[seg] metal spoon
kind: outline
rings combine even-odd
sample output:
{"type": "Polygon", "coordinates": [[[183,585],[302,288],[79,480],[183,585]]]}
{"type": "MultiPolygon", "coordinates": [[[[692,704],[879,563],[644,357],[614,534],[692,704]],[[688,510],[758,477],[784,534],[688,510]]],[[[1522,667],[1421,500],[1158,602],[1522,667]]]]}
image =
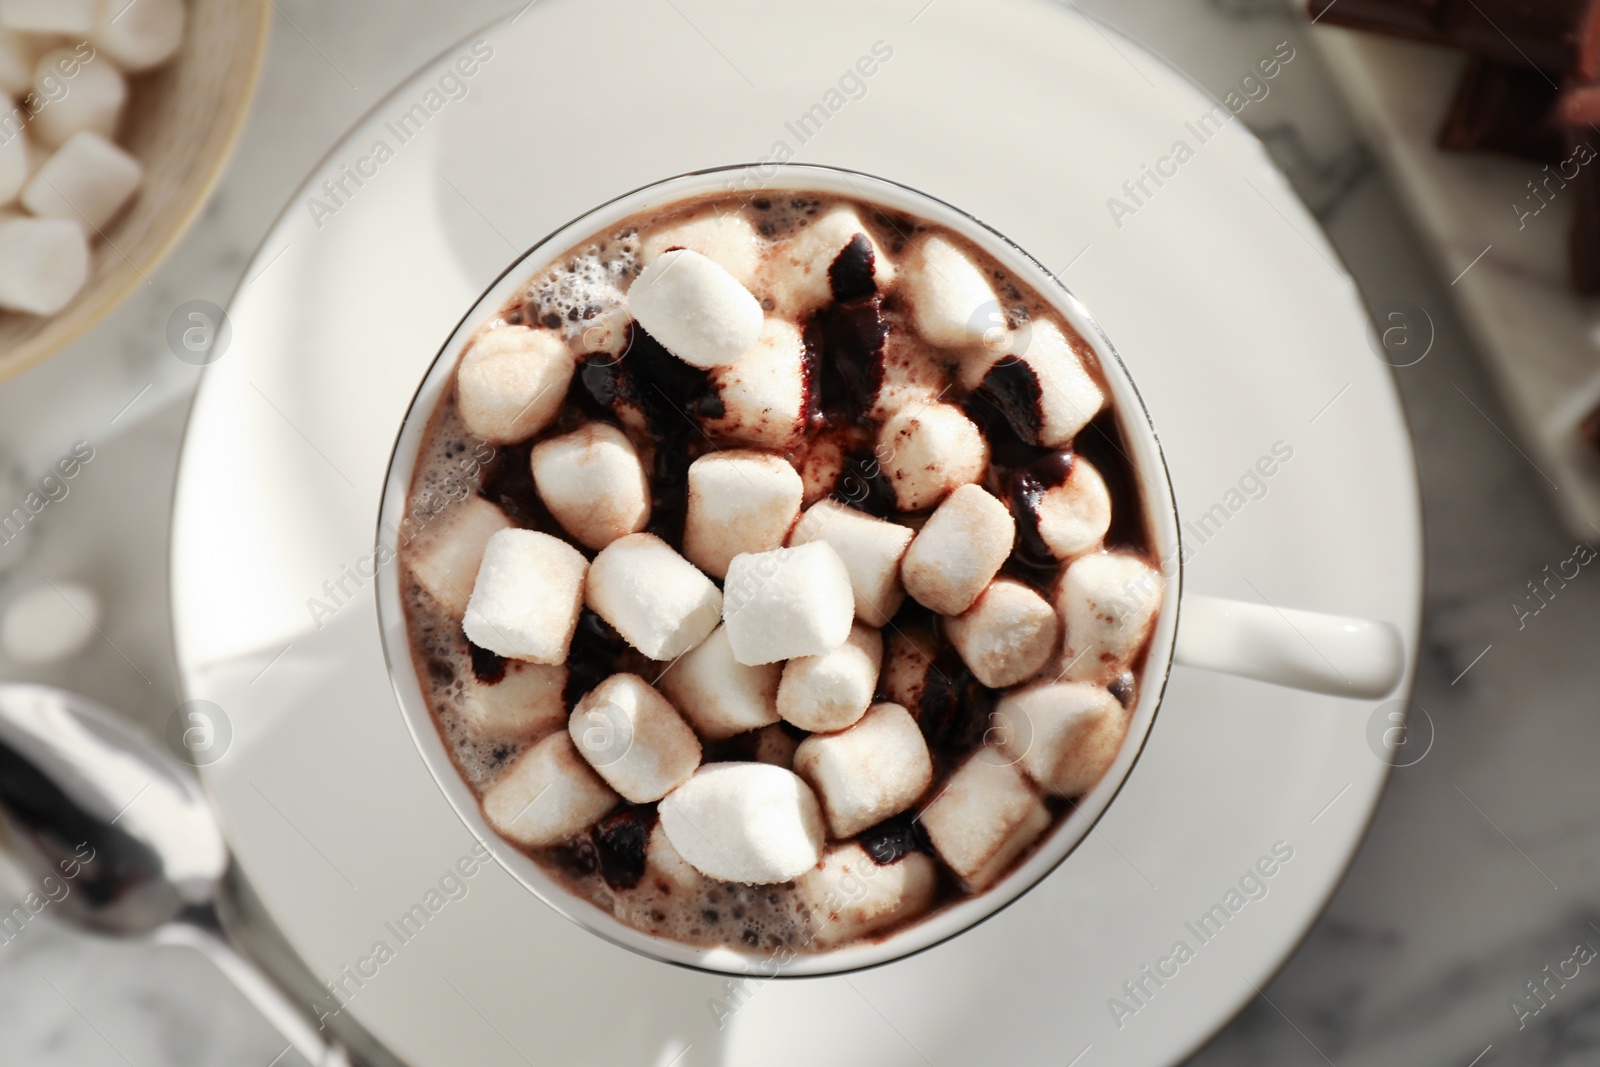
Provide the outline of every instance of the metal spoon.
{"type": "MultiPolygon", "coordinates": [[[[227,938],[215,909],[231,859],[213,811],[186,767],[103,708],[70,692],[37,685],[0,684],[0,860],[9,860],[40,912],[98,934],[190,947],[204,953],[266,1017],[295,1051],[314,1067],[348,1067],[351,1061],[344,1047],[321,1032],[302,1007],[227,938]]],[[[0,912],[0,922],[15,918],[0,912]]]]}

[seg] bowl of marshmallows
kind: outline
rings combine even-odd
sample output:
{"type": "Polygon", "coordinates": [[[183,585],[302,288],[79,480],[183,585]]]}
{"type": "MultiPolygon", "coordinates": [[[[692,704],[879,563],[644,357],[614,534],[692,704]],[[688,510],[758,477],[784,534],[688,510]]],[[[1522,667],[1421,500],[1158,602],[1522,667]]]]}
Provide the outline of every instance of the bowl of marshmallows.
{"type": "Polygon", "coordinates": [[[82,333],[144,281],[198,215],[241,132],[264,56],[271,0],[0,0],[0,379],[44,359],[82,333]]]}

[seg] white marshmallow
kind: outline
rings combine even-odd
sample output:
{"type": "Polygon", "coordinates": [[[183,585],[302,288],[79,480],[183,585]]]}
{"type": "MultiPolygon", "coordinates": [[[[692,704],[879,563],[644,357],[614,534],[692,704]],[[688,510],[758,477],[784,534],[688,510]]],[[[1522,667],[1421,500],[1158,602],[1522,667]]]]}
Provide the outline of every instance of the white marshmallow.
{"type": "Polygon", "coordinates": [[[88,34],[93,25],[96,0],[0,0],[0,27],[15,31],[72,35],[88,34]]]}
{"type": "Polygon", "coordinates": [[[1003,411],[1020,437],[1031,443],[1051,449],[1066,445],[1105,407],[1105,395],[1077,350],[1055,322],[1041,319],[1016,336],[1016,343],[1000,358],[988,357],[968,361],[962,368],[962,384],[970,389],[982,388],[1003,411]]]}
{"type": "Polygon", "coordinates": [[[816,797],[806,783],[790,771],[762,763],[723,763],[706,765],[664,799],[659,808],[661,824],[671,844],[690,865],[708,877],[722,881],[749,884],[769,884],[790,881],[818,864],[825,837],[823,819],[816,797]]]}
{"type": "Polygon", "coordinates": [[[659,885],[663,883],[668,891],[694,892],[704,887],[705,877],[686,862],[668,838],[659,820],[652,829],[646,844],[645,859],[646,869],[651,879],[659,885]]]}
{"type": "Polygon", "coordinates": [[[464,633],[474,644],[502,656],[556,666],[566,661],[582,604],[587,560],[566,542],[537,531],[510,529],[495,533],[487,542],[463,621],[464,633]]]}
{"type": "MultiPolygon", "coordinates": [[[[629,337],[629,327],[633,321],[622,304],[605,305],[592,319],[583,320],[575,335],[568,339],[575,352],[583,354],[595,353],[616,356],[624,355],[629,337]]],[[[566,327],[569,333],[573,327],[566,327]]]]}
{"type": "Polygon", "coordinates": [[[859,235],[869,243],[873,258],[873,278],[880,291],[892,283],[895,273],[893,265],[863,224],[855,209],[847,205],[837,205],[813,219],[768,256],[762,276],[763,287],[776,300],[778,314],[798,319],[833,300],[830,269],[843,250],[859,235]]]}
{"type": "Polygon", "coordinates": [[[941,354],[907,331],[893,328],[885,339],[881,366],[882,372],[871,410],[871,417],[880,421],[905,408],[920,409],[932,404],[949,391],[951,375],[941,354]]]}
{"type": "Polygon", "coordinates": [[[1077,683],[1042,683],[1009,692],[997,703],[996,711],[1000,749],[1047,792],[1066,797],[1078,796],[1091,790],[1114,760],[1127,732],[1128,716],[1114,696],[1100,686],[1077,683]]]}
{"type": "Polygon", "coordinates": [[[566,731],[556,731],[532,746],[501,772],[483,795],[483,810],[487,822],[500,835],[523,846],[538,848],[559,844],[586,829],[615,806],[619,798],[579,755],[566,731]]]}
{"type": "Polygon", "coordinates": [[[689,778],[701,763],[701,745],[694,732],[668,700],[637,675],[623,673],[609,677],[580,699],[568,723],[568,731],[579,754],[624,798],[635,804],[657,801],[689,778]]]}
{"type": "Polygon", "coordinates": [[[1066,636],[1063,652],[1065,680],[1106,684],[1121,674],[1147,640],[1163,598],[1164,581],[1160,573],[1138,556],[1126,553],[1100,553],[1081,557],[1068,566],[1056,583],[1055,606],[1065,624],[1066,636]]]}
{"type": "Polygon", "coordinates": [[[708,740],[718,740],[777,722],[776,699],[782,668],[780,663],[748,666],[735,661],[725,625],[719,626],[699,645],[683,655],[658,681],[661,687],[701,735],[708,740]]]}
{"type": "Polygon", "coordinates": [[[525,440],[546,427],[561,410],[576,365],[569,347],[556,332],[522,326],[497,326],[473,338],[457,369],[457,404],[469,432],[491,444],[510,444],[525,440]]]}
{"type": "Polygon", "coordinates": [[[944,789],[919,818],[936,850],[972,893],[989,887],[1050,824],[1050,815],[1025,774],[996,749],[983,748],[971,755],[950,777],[944,789]]]}
{"type": "Polygon", "coordinates": [[[930,343],[943,348],[963,348],[980,345],[992,351],[1001,351],[1011,338],[999,301],[988,276],[961,250],[941,235],[928,235],[914,242],[906,254],[901,283],[910,300],[915,328],[930,343]]]}
{"type": "Polygon", "coordinates": [[[706,454],[690,464],[687,476],[688,499],[683,541],[684,555],[710,576],[724,578],[731,558],[745,552],[761,552],[781,546],[799,514],[804,489],[799,475],[785,458],[761,452],[735,450],[706,454]]]}
{"type": "Polygon", "coordinates": [[[812,947],[822,949],[834,947],[915,918],[931,906],[937,886],[937,869],[933,860],[922,852],[909,852],[891,864],[879,866],[858,843],[851,842],[830,848],[819,867],[805,873],[796,883],[797,894],[812,911],[812,947]]]}
{"type": "Polygon", "coordinates": [[[741,664],[756,665],[831,651],[849,639],[854,611],[854,600],[846,568],[836,552],[823,541],[799,547],[744,554],[731,560],[725,585],[724,617],[733,654],[741,664]]]}
{"type": "Polygon", "coordinates": [[[23,205],[38,216],[68,219],[97,232],[103,229],[131,199],[142,183],[144,171],[138,160],[98,133],[86,131],[76,134],[42,165],[29,181],[21,197],[23,205]]]}
{"type": "Polygon", "coordinates": [[[766,320],[754,345],[731,364],[713,370],[712,383],[725,411],[721,417],[703,419],[704,431],[713,438],[782,451],[799,441],[803,433],[807,387],[804,345],[800,330],[790,322],[774,318],[766,320]]]}
{"type": "Polygon", "coordinates": [[[837,733],[814,734],[801,743],[795,754],[795,770],[812,785],[820,797],[834,837],[847,838],[909,808],[927,790],[932,781],[932,759],[919,726],[906,709],[895,703],[876,704],[854,725],[837,733]]]}
{"type": "Polygon", "coordinates": [[[809,507],[833,493],[843,474],[847,457],[845,443],[838,434],[826,433],[820,436],[812,437],[800,443],[798,454],[793,456],[794,463],[801,476],[804,488],[803,502],[809,507]]]}
{"type": "Polygon", "coordinates": [[[152,69],[164,63],[175,54],[182,42],[187,14],[183,0],[100,0],[90,38],[91,43],[106,53],[126,72],[136,73],[152,69]]]}
{"type": "Polygon", "coordinates": [[[888,700],[910,709],[919,708],[926,688],[927,675],[940,651],[940,641],[931,629],[920,625],[909,625],[891,630],[886,643],[886,654],[881,674],[881,688],[888,700]]]}
{"type": "MultiPolygon", "coordinates": [[[[31,39],[0,27],[0,95],[21,98],[31,91],[36,55],[35,39],[31,39]]],[[[11,101],[1,101],[5,106],[5,115],[9,116],[13,114],[11,101]]]]}
{"type": "MultiPolygon", "coordinates": [[[[25,130],[18,130],[8,135],[0,125],[0,205],[10,205],[14,202],[26,184],[32,169],[32,158],[25,130]]],[[[0,94],[0,110],[9,110],[10,102],[0,94]]]]}
{"type": "Polygon", "coordinates": [[[1006,577],[993,580],[966,612],[946,622],[945,633],[979,682],[990,688],[1010,687],[1036,674],[1050,658],[1059,640],[1060,628],[1055,610],[1045,599],[1024,583],[1006,577]]]}
{"type": "Polygon", "coordinates": [[[760,303],[735,277],[709,257],[686,248],[665,252],[641,272],[628,291],[629,311],[648,333],[676,357],[693,366],[707,368],[731,364],[752,347],[761,333],[764,317],[760,303]]]}
{"type": "Polygon", "coordinates": [[[406,554],[411,575],[427,593],[452,616],[460,618],[465,612],[487,544],[495,534],[512,528],[513,524],[498,506],[474,494],[449,507],[416,533],[415,547],[408,547],[406,554]]]}
{"type": "Polygon", "coordinates": [[[808,509],[788,539],[791,547],[822,541],[833,547],[844,563],[852,586],[856,617],[869,626],[880,627],[887,623],[904,601],[905,592],[900,580],[900,562],[914,535],[907,527],[871,516],[833,500],[821,500],[808,509]]]}
{"type": "Polygon", "coordinates": [[[67,306],[88,281],[90,268],[90,252],[85,234],[78,225],[59,219],[18,218],[0,224],[0,308],[40,316],[53,315],[67,306]]]}
{"type": "Polygon", "coordinates": [[[37,586],[18,595],[7,605],[0,627],[0,645],[12,663],[22,665],[41,665],[60,662],[84,650],[96,636],[101,613],[100,599],[91,588],[75,583],[60,581],[37,586]]]}
{"type": "Polygon", "coordinates": [[[598,550],[620,537],[645,529],[651,513],[650,486],[639,454],[625,433],[610,424],[589,423],[570,433],[542,441],[532,449],[530,463],[535,484],[542,501],[562,527],[587,548],[598,550]]]}
{"type": "Polygon", "coordinates": [[[79,132],[90,131],[114,139],[127,100],[128,90],[125,78],[111,60],[99,54],[86,59],[74,48],[60,48],[45,53],[36,61],[34,91],[45,103],[33,117],[29,129],[39,144],[47,148],[59,148],[79,132]],[[69,89],[63,95],[58,91],[63,80],[69,89]]]}
{"type": "Polygon", "coordinates": [[[743,286],[750,287],[754,281],[761,264],[761,242],[753,226],[745,216],[737,211],[721,213],[712,210],[662,226],[645,234],[640,243],[640,258],[647,267],[672,248],[686,248],[705,256],[723,268],[743,286]]]}
{"type": "Polygon", "coordinates": [[[917,511],[932,507],[955,487],[980,481],[989,465],[989,446],[981,431],[959,408],[946,402],[925,405],[909,404],[892,415],[880,428],[876,453],[882,469],[894,490],[897,504],[901,511],[917,511]]]}
{"type": "Polygon", "coordinates": [[[456,707],[469,733],[477,740],[507,742],[538,738],[565,724],[568,716],[564,693],[568,672],[566,667],[507,660],[503,679],[491,684],[483,683],[467,671],[462,696],[456,707]]]}
{"type": "Polygon", "coordinates": [[[792,770],[795,756],[800,741],[780,724],[773,724],[754,731],[754,749],[753,756],[755,761],[792,770]]]}
{"type": "Polygon", "coordinates": [[[627,642],[650,659],[662,661],[675,659],[697,646],[715,629],[723,607],[723,598],[713,582],[658,537],[646,532],[621,537],[599,552],[591,566],[587,586],[587,605],[614,627],[627,642]]]}
{"type": "Polygon", "coordinates": [[[1037,507],[1036,520],[1039,537],[1057,559],[1065,560],[1098,547],[1109,529],[1112,517],[1112,505],[1108,489],[1098,470],[1082,456],[1074,456],[1067,479],[1060,485],[1049,488],[1041,496],[1037,507]]]}
{"type": "Polygon", "coordinates": [[[785,664],[777,696],[777,712],[789,723],[808,731],[839,731],[851,726],[860,720],[871,704],[884,654],[884,644],[880,631],[858,624],[853,627],[848,642],[831,652],[791,659],[785,664]]]}
{"type": "Polygon", "coordinates": [[[1007,507],[981,486],[965,484],[954,491],[940,506],[914,538],[901,563],[901,577],[907,591],[915,600],[943,615],[958,615],[967,610],[998,572],[1011,552],[1015,541],[1015,523],[1007,507]]]}

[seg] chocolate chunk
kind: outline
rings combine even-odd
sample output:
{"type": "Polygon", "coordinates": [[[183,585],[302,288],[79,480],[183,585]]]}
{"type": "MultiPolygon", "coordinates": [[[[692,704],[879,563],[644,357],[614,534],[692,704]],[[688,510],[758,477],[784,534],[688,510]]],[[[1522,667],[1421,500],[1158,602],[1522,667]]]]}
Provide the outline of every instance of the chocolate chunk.
{"type": "Polygon", "coordinates": [[[829,269],[829,278],[834,299],[841,303],[872,296],[877,290],[874,276],[875,256],[871,242],[865,234],[857,234],[838,255],[829,269]]]}
{"type": "Polygon", "coordinates": [[[497,684],[504,679],[508,660],[504,657],[473,644],[469,640],[468,645],[473,673],[480,682],[487,685],[497,684]]]}
{"type": "Polygon", "coordinates": [[[1542,162],[1555,162],[1565,157],[1565,141],[1553,118],[1558,89],[1546,75],[1524,64],[1514,65],[1474,58],[1464,74],[1438,141],[1442,148],[1465,151],[1492,151],[1542,162]]]}
{"type": "Polygon", "coordinates": [[[996,699],[996,692],[981,685],[953,647],[944,647],[929,668],[917,713],[918,723],[931,749],[938,753],[960,754],[975,748],[987,727],[996,699]]]}
{"type": "Polygon", "coordinates": [[[897,506],[893,485],[883,470],[873,449],[869,447],[852,452],[846,458],[832,496],[837,501],[879,518],[887,518],[895,514],[897,506]]]}
{"type": "Polygon", "coordinates": [[[617,671],[620,661],[627,649],[626,642],[614,628],[590,608],[584,607],[581,611],[570,648],[568,663],[568,676],[563,695],[569,708],[575,707],[579,699],[617,671]]]}
{"type": "Polygon", "coordinates": [[[1047,590],[1058,572],[1061,564],[1039,534],[1039,508],[1046,492],[1065,483],[1071,473],[1074,457],[1071,451],[1059,451],[1045,456],[1026,467],[1012,472],[1009,481],[1009,507],[1017,523],[1017,542],[1004,570],[1008,575],[1019,578],[1040,589],[1047,590]]]}
{"type": "Polygon", "coordinates": [[[586,831],[562,844],[545,850],[545,854],[553,865],[573,879],[580,879],[595,873],[598,865],[598,856],[590,833],[586,831]]]}
{"type": "Polygon", "coordinates": [[[673,545],[681,545],[687,512],[688,494],[688,468],[703,452],[704,438],[668,437],[653,449],[649,481],[652,497],[652,508],[647,530],[673,545]]]}
{"type": "Polygon", "coordinates": [[[873,404],[883,379],[884,346],[889,328],[882,317],[880,301],[875,297],[852,303],[825,306],[812,316],[805,329],[806,350],[817,371],[814,387],[820,390],[817,407],[835,422],[862,421],[873,404]]]}
{"type": "Polygon", "coordinates": [[[703,742],[703,753],[702,762],[706,764],[727,762],[733,763],[756,762],[760,740],[756,730],[749,730],[729,737],[713,741],[703,742]]]}
{"type": "Polygon", "coordinates": [[[636,806],[628,805],[601,819],[592,832],[594,848],[601,877],[615,890],[633,889],[643,877],[647,842],[656,818],[656,808],[654,804],[636,806]]]}
{"type": "Polygon", "coordinates": [[[554,536],[566,538],[565,534],[549,513],[537,491],[531,472],[530,456],[534,441],[530,440],[518,444],[500,447],[492,460],[484,466],[478,494],[501,507],[519,527],[550,532],[554,536]]]}
{"type": "Polygon", "coordinates": [[[903,812],[858,833],[856,840],[878,866],[885,866],[896,862],[906,854],[917,851],[932,852],[931,847],[913,813],[903,812]]]}
{"type": "Polygon", "coordinates": [[[1108,409],[1103,411],[1080,432],[1073,442],[1074,451],[1090,462],[1103,478],[1112,502],[1112,521],[1105,537],[1106,548],[1123,548],[1147,554],[1152,551],[1153,541],[1146,518],[1139,474],[1132,460],[1115,411],[1108,409]]]}
{"type": "Polygon", "coordinates": [[[581,374],[582,383],[596,402],[608,408],[623,402],[643,412],[649,432],[656,437],[681,437],[694,432],[694,419],[699,415],[715,416],[714,412],[701,410],[708,404],[720,406],[708,371],[692,366],[674,356],[636,322],[630,324],[624,357],[602,358],[586,362],[581,374]]]}
{"type": "Polygon", "coordinates": [[[1107,686],[1108,690],[1125,709],[1130,706],[1137,689],[1136,679],[1132,671],[1126,671],[1121,674],[1107,686]]]}
{"type": "Polygon", "coordinates": [[[1017,437],[1029,444],[1037,446],[1043,420],[1043,412],[1041,404],[1042,387],[1038,377],[1027,362],[1008,355],[993,365],[984,378],[978,390],[1009,422],[1017,437]]]}
{"type": "Polygon", "coordinates": [[[1025,468],[1054,452],[1027,442],[1015,430],[1010,420],[989,395],[979,391],[968,396],[962,405],[965,413],[981,430],[990,447],[991,463],[993,467],[1011,469],[1025,468]]]}

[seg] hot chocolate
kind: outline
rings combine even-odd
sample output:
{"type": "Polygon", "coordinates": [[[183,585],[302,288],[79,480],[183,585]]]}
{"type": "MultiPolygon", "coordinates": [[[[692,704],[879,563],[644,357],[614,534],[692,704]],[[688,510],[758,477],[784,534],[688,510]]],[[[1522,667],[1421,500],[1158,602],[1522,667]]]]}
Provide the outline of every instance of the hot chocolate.
{"type": "Polygon", "coordinates": [[[626,220],[556,257],[457,352],[455,383],[431,417],[411,490],[414,499],[460,485],[463,456],[494,456],[470,467],[474,484],[409,532],[401,584],[414,661],[441,735],[491,826],[576,894],[642,931],[690,944],[814,952],[889,933],[992,885],[1040,843],[1114,760],[1125,733],[1162,590],[1137,480],[1094,351],[1046,300],[955,231],[869,203],[818,193],[695,198],[626,220]]]}

